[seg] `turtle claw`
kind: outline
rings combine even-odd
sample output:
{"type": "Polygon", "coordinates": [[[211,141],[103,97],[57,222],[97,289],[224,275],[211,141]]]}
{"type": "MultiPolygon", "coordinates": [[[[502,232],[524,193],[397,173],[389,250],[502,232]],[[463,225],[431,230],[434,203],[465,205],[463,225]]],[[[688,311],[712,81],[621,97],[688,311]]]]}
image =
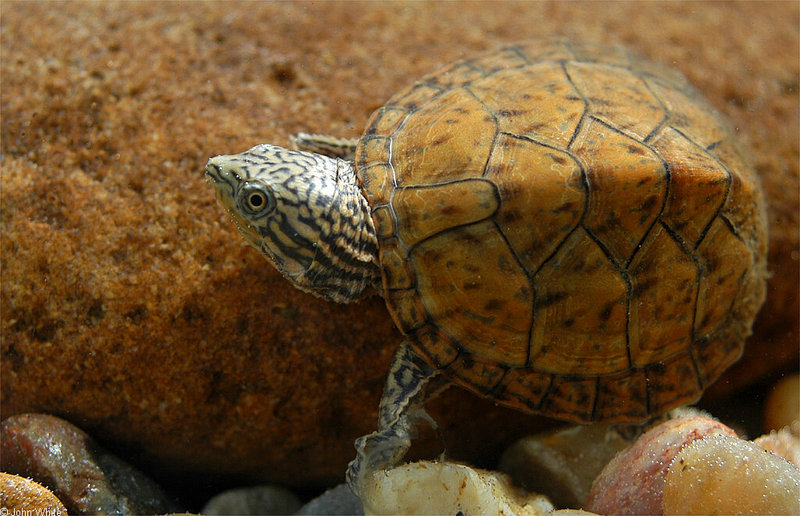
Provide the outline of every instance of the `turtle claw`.
{"type": "Polygon", "coordinates": [[[358,438],[355,442],[356,458],[349,463],[346,474],[346,480],[348,485],[355,494],[361,497],[364,490],[365,481],[374,473],[391,467],[400,462],[410,447],[411,441],[407,431],[390,428],[380,432],[375,432],[358,438]]]}

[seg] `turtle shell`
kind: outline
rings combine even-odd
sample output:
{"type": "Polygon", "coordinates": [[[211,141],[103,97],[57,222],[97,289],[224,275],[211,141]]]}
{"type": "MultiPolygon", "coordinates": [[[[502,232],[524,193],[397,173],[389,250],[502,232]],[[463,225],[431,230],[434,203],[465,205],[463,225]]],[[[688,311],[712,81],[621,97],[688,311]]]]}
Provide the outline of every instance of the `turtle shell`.
{"type": "Polygon", "coordinates": [[[759,181],[738,152],[728,127],[680,75],[636,57],[621,48],[557,42],[512,45],[450,65],[396,95],[373,114],[356,151],[356,168],[378,232],[384,294],[391,316],[419,354],[455,382],[507,406],[573,421],[638,421],[693,400],[739,356],[765,294],[766,214],[759,181]]]}

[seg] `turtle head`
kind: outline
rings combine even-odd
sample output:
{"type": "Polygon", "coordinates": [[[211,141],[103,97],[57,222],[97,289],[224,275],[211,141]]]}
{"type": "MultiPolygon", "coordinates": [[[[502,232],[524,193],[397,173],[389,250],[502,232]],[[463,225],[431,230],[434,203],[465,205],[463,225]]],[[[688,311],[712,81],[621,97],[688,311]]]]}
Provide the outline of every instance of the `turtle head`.
{"type": "Polygon", "coordinates": [[[218,202],[229,214],[246,241],[260,252],[287,278],[302,290],[341,302],[357,299],[366,287],[376,284],[379,277],[377,262],[377,241],[367,202],[361,194],[351,165],[345,161],[313,153],[289,150],[277,146],[262,144],[236,155],[220,155],[210,159],[205,170],[206,180],[215,187],[218,202]]]}

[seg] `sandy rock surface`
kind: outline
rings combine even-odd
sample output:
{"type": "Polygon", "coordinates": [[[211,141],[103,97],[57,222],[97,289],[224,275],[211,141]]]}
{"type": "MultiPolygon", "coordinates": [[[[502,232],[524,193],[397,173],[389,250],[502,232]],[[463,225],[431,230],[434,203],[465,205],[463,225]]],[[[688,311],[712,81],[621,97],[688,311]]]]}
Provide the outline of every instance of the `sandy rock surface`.
{"type": "MultiPolygon", "coordinates": [[[[217,475],[306,486],[340,483],[356,437],[374,429],[381,386],[399,336],[379,298],[343,307],[314,299],[294,289],[239,239],[201,175],[209,155],[242,151],[261,141],[289,145],[288,135],[301,131],[357,136],[371,112],[406,84],[452,59],[508,41],[556,35],[622,42],[637,52],[680,70],[736,127],[753,165],[762,176],[770,208],[771,239],[769,296],[743,358],[709,393],[717,399],[776,371],[796,367],[798,330],[798,21],[797,3],[407,3],[45,3],[4,1],[0,23],[1,154],[0,251],[2,270],[0,305],[0,418],[23,412],[45,412],[65,417],[104,443],[135,456],[137,464],[161,479],[217,475]]],[[[416,454],[431,457],[446,448],[450,457],[490,463],[508,443],[540,426],[540,419],[501,409],[454,388],[429,406],[445,442],[424,431],[416,454]]]]}

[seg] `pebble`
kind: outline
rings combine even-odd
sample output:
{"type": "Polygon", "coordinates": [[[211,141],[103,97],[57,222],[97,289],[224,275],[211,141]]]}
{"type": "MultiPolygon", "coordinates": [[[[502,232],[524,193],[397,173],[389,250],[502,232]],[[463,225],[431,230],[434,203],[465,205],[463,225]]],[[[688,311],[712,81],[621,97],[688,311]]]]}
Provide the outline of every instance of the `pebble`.
{"type": "Polygon", "coordinates": [[[549,497],[555,506],[576,508],[584,506],[593,482],[605,466],[619,451],[630,446],[631,442],[624,438],[609,425],[599,425],[573,426],[521,439],[508,448],[501,458],[499,469],[509,475],[515,483],[529,491],[541,493],[549,497]]]}
{"type": "Polygon", "coordinates": [[[584,509],[602,514],[659,514],[663,512],[662,498],[668,466],[680,450],[688,443],[708,435],[719,434],[735,436],[735,431],[715,420],[705,416],[691,416],[673,419],[660,424],[644,434],[630,447],[620,453],[607,464],[593,484],[584,509]]]}
{"type": "Polygon", "coordinates": [[[800,467],[800,437],[795,429],[800,425],[794,425],[791,427],[784,427],[777,431],[773,431],[754,440],[754,443],[762,448],[771,452],[778,456],[783,458],[798,467],[800,467]]]}
{"type": "Polygon", "coordinates": [[[689,443],[681,449],[668,469],[663,496],[664,514],[800,514],[800,471],[796,466],[748,441],[726,435],[712,435],[689,443]]]}
{"type": "Polygon", "coordinates": [[[341,484],[326,491],[318,497],[312,500],[302,507],[296,514],[299,515],[319,516],[340,515],[352,515],[361,516],[365,514],[360,500],[351,490],[346,484],[341,484]]]}
{"type": "MultiPolygon", "coordinates": [[[[800,428],[800,374],[794,374],[785,377],[776,383],[768,395],[765,403],[763,427],[765,433],[775,430],[794,425],[800,428]]],[[[795,434],[800,431],[796,429],[795,434]]]]}
{"type": "Polygon", "coordinates": [[[19,476],[0,472],[0,513],[14,515],[67,516],[67,510],[54,494],[44,487],[32,480],[19,476]]]}
{"type": "Polygon", "coordinates": [[[374,474],[364,482],[362,498],[365,515],[410,514],[454,514],[495,516],[504,515],[538,516],[553,513],[554,507],[543,495],[529,494],[513,486],[507,476],[501,473],[475,469],[458,463],[422,461],[408,464],[374,474]]]}
{"type": "Polygon", "coordinates": [[[274,486],[257,486],[253,487],[233,489],[220,493],[207,502],[201,511],[201,514],[210,516],[234,514],[241,515],[274,515],[295,513],[301,506],[301,502],[294,493],[282,487],[274,486]]]}
{"type": "Polygon", "coordinates": [[[64,505],[70,514],[163,514],[180,510],[157,485],[142,473],[101,447],[83,431],[68,422],[53,416],[42,414],[21,414],[7,418],[0,426],[0,443],[3,461],[3,468],[6,472],[31,478],[50,489],[64,505]]]}

